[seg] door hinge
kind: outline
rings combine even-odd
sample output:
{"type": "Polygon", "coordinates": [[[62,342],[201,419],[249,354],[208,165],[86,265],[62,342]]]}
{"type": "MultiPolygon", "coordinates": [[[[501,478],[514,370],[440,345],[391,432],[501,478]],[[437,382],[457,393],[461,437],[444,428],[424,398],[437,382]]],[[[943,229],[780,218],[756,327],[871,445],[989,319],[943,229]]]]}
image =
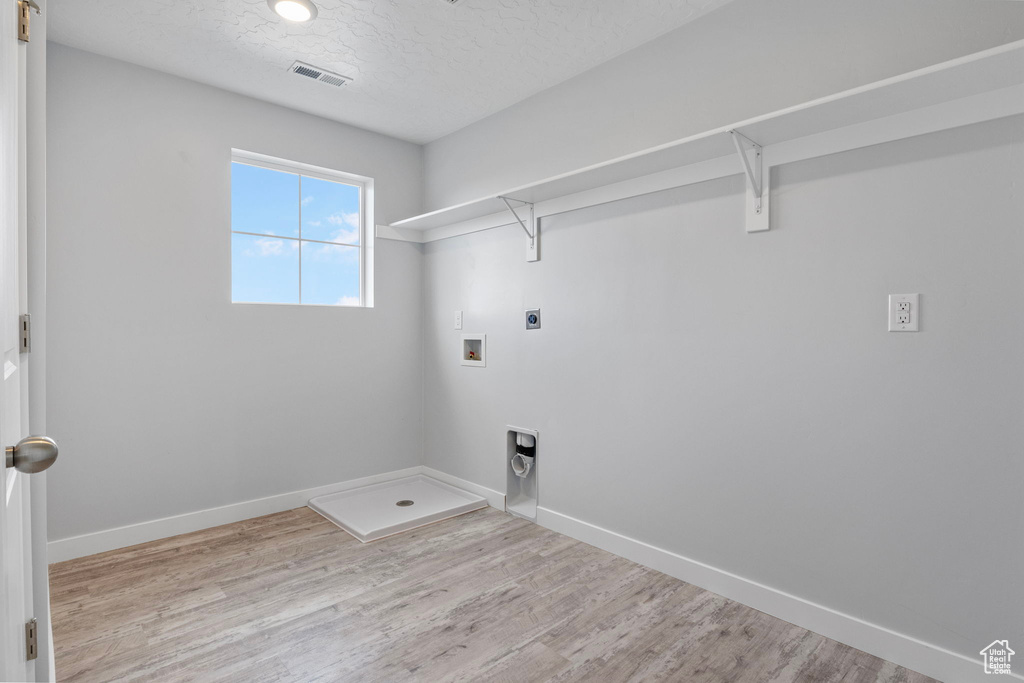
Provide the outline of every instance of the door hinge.
{"type": "Polygon", "coordinates": [[[20,347],[20,353],[27,353],[31,351],[31,314],[24,314],[19,317],[20,347]]]}
{"type": "Polygon", "coordinates": [[[25,624],[26,661],[35,660],[38,656],[37,633],[37,618],[33,618],[25,624]]]}
{"type": "Polygon", "coordinates": [[[39,5],[33,0],[18,0],[18,37],[21,42],[29,42],[30,38],[30,9],[34,9],[38,15],[41,11],[39,5]]]}

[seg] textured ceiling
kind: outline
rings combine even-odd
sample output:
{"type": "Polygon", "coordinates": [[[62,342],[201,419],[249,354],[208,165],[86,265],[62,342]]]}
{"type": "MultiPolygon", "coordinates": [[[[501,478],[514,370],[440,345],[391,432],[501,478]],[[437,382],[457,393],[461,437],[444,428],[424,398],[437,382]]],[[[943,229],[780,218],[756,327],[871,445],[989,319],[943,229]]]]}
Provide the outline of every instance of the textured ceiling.
{"type": "Polygon", "coordinates": [[[678,27],[731,0],[462,0],[454,6],[442,0],[316,0],[320,16],[308,25],[291,24],[278,18],[263,0],[63,0],[49,3],[48,32],[51,40],[423,144],[454,131],[678,27]],[[355,79],[343,88],[333,88],[286,72],[296,59],[355,79]]]}

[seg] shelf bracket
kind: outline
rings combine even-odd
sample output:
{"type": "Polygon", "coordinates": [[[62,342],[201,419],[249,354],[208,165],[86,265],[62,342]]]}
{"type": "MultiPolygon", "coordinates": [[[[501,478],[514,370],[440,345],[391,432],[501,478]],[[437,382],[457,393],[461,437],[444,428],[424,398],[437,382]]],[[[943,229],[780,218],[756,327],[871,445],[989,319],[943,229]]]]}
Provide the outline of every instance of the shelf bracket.
{"type": "Polygon", "coordinates": [[[527,250],[527,262],[534,262],[539,260],[539,242],[540,236],[539,221],[535,216],[534,204],[532,203],[502,196],[497,199],[501,199],[530,239],[527,250]],[[529,206],[529,220],[532,231],[526,224],[517,211],[509,201],[518,202],[520,207],[529,206]]]}
{"type": "Polygon", "coordinates": [[[728,131],[732,138],[738,155],[743,163],[743,167],[747,180],[748,209],[746,219],[746,232],[755,232],[769,230],[768,188],[768,175],[763,172],[764,166],[764,155],[762,146],[735,130],[728,131]]]}

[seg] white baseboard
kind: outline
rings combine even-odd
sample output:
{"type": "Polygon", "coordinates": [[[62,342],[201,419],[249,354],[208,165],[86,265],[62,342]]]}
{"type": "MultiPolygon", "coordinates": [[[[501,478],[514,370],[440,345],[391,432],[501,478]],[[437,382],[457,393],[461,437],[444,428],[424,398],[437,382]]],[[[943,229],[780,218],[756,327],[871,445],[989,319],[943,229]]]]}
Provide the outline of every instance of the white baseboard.
{"type": "Polygon", "coordinates": [[[400,470],[303,490],[296,491],[139,523],[68,538],[51,541],[47,544],[48,562],[54,563],[187,533],[305,506],[310,498],[423,473],[424,469],[421,465],[400,470]]]}
{"type": "Polygon", "coordinates": [[[427,466],[422,466],[422,473],[426,475],[448,484],[485,498],[490,506],[505,512],[506,495],[503,493],[445,473],[427,466]]]}
{"type": "MultiPolygon", "coordinates": [[[[983,673],[981,662],[733,574],[540,506],[536,518],[540,525],[718,594],[799,626],[939,680],[962,682],[992,679],[983,673]]],[[[486,498],[489,505],[500,510],[505,510],[505,494],[425,466],[418,466],[396,471],[135,524],[48,542],[49,563],[63,561],[305,506],[309,498],[418,474],[424,474],[486,498]]],[[[1009,679],[1024,680],[1020,674],[1012,674],[1009,679]]]]}
{"type": "MultiPolygon", "coordinates": [[[[677,578],[819,634],[939,680],[960,682],[990,680],[983,672],[981,660],[975,660],[770,587],[540,506],[538,510],[537,524],[677,578]]],[[[1024,679],[1015,673],[1011,678],[1024,679]]]]}

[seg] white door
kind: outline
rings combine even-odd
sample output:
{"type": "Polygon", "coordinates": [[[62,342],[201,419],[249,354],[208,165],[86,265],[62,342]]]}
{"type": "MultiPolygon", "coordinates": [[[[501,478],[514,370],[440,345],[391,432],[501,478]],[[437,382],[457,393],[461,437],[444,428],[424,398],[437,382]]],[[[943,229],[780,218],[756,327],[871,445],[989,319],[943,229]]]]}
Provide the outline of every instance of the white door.
{"type": "MultiPolygon", "coordinates": [[[[26,306],[26,240],[27,236],[26,173],[26,44],[19,41],[18,3],[14,0],[0,0],[0,357],[0,447],[16,445],[28,433],[28,378],[23,366],[26,355],[22,353],[19,316],[26,306]]],[[[30,659],[26,639],[26,625],[33,616],[33,565],[29,475],[9,465],[5,456],[0,497],[0,571],[4,580],[0,591],[0,678],[5,681],[36,681],[36,660],[30,659]]],[[[32,454],[23,448],[18,452],[19,466],[25,464],[19,459],[32,454]]]]}

